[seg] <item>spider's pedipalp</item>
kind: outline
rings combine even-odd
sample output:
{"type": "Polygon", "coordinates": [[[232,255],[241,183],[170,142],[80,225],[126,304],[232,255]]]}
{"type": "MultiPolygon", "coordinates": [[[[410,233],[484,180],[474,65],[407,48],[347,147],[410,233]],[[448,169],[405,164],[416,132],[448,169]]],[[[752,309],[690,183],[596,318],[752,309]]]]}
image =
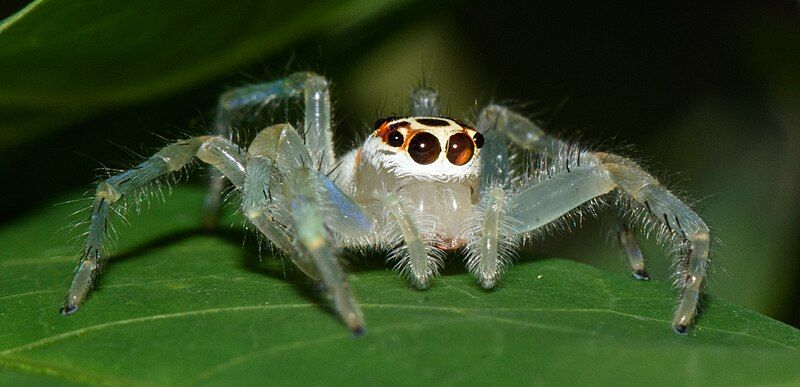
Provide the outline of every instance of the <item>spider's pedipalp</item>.
{"type": "Polygon", "coordinates": [[[389,260],[395,260],[401,271],[406,273],[417,288],[428,288],[429,277],[436,274],[441,263],[440,253],[430,240],[426,241],[419,227],[426,223],[420,218],[426,215],[417,212],[417,217],[412,216],[403,204],[401,197],[396,193],[388,193],[382,200],[387,209],[395,226],[399,229],[402,237],[402,246],[395,246],[389,260]]]}
{"type": "Polygon", "coordinates": [[[467,267],[483,288],[488,289],[493,288],[503,271],[510,263],[519,245],[520,239],[513,218],[508,213],[511,202],[508,192],[499,186],[490,187],[486,188],[468,221],[470,226],[469,239],[465,247],[467,267]]]}

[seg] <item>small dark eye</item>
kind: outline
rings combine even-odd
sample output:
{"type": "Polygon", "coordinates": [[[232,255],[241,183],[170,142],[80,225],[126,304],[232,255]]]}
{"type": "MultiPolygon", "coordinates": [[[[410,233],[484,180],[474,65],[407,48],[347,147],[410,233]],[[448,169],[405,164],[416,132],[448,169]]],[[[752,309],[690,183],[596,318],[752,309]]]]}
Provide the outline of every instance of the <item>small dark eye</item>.
{"type": "Polygon", "coordinates": [[[478,132],[477,131],[473,137],[475,144],[475,145],[477,149],[481,149],[484,143],[484,138],[482,134],[478,132]]]}
{"type": "Polygon", "coordinates": [[[388,134],[387,141],[388,145],[395,147],[397,147],[401,146],[404,142],[404,135],[397,130],[395,130],[388,134]]]}
{"type": "Polygon", "coordinates": [[[414,161],[424,165],[432,163],[437,159],[441,151],[441,147],[437,137],[427,132],[421,132],[411,138],[408,148],[408,152],[414,161]]]}
{"type": "Polygon", "coordinates": [[[466,164],[471,160],[474,152],[474,147],[473,142],[467,134],[461,133],[457,133],[450,137],[447,144],[447,159],[453,164],[459,166],[466,164]]]}

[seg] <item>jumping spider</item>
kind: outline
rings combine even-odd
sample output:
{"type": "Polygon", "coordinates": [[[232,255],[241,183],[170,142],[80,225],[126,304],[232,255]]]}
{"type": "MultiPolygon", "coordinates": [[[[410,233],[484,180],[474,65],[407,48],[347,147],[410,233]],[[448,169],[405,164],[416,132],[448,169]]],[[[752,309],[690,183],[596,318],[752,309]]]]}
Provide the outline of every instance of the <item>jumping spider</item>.
{"type": "Polygon", "coordinates": [[[535,123],[503,106],[489,105],[480,111],[474,127],[438,114],[437,93],[422,87],[411,92],[412,116],[380,119],[362,145],[337,160],[332,147],[330,88],[325,78],[312,73],[298,73],[273,82],[251,85],[229,91],[220,97],[215,125],[218,134],[195,137],[175,142],[130,170],[115,175],[98,184],[92,208],[89,232],[62,314],[73,314],[84,301],[104,263],[103,246],[110,206],[161,176],[181,170],[196,157],[216,168],[206,202],[207,224],[214,224],[224,175],[241,194],[243,215],[305,274],[322,283],[331,294],[336,312],[353,332],[364,332],[364,316],[351,292],[336,254],[344,247],[375,246],[386,250],[415,287],[425,288],[441,266],[443,252],[463,248],[467,267],[484,289],[493,287],[521,243],[574,212],[597,204],[597,198],[615,192],[617,205],[627,214],[616,233],[628,255],[634,278],[649,280],[640,250],[628,224],[653,230],[680,250],[677,275],[680,294],[672,325],[675,332],[685,335],[695,316],[708,261],[709,229],[697,214],[630,159],[613,154],[581,149],[545,134],[535,123]],[[241,147],[228,139],[237,114],[295,97],[304,97],[304,129],[302,135],[287,123],[263,129],[247,147],[241,147]],[[515,154],[536,154],[547,163],[511,168],[525,158],[514,159],[515,154]]]}

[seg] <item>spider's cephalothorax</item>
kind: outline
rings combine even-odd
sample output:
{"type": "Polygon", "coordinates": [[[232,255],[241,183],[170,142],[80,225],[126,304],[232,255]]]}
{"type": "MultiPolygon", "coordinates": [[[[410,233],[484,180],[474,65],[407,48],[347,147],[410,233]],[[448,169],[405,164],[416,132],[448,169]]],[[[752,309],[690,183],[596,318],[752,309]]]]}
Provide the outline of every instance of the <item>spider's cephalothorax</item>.
{"type": "Polygon", "coordinates": [[[696,213],[631,160],[612,154],[581,149],[547,135],[532,121],[504,107],[491,104],[482,110],[472,126],[438,115],[435,91],[423,87],[411,93],[413,116],[379,119],[363,144],[337,160],[333,151],[328,81],[314,73],[298,73],[281,80],[234,89],[220,97],[216,121],[217,135],[194,137],[167,146],[131,170],[113,176],[97,185],[88,236],[62,314],[77,312],[106,260],[103,251],[107,220],[112,205],[161,176],[181,170],[195,157],[216,168],[206,202],[205,225],[215,225],[223,176],[241,193],[242,211],[252,225],[305,274],[322,283],[331,294],[336,311],[350,329],[360,334],[364,329],[363,314],[351,292],[337,258],[339,248],[374,246],[387,250],[389,259],[418,287],[426,287],[439,268],[443,250],[463,250],[468,268],[484,288],[493,288],[521,241],[530,240],[571,214],[597,204],[602,196],[615,195],[623,216],[615,233],[627,253],[634,278],[650,279],[632,229],[655,231],[661,240],[678,246],[677,282],[681,292],[672,325],[676,333],[686,333],[695,316],[708,263],[709,229],[696,213]],[[305,104],[303,136],[288,124],[277,124],[261,131],[250,144],[235,144],[227,138],[238,114],[271,101],[303,96],[305,104]],[[515,153],[536,153],[543,162],[525,166],[520,156],[512,166],[515,153]]]}

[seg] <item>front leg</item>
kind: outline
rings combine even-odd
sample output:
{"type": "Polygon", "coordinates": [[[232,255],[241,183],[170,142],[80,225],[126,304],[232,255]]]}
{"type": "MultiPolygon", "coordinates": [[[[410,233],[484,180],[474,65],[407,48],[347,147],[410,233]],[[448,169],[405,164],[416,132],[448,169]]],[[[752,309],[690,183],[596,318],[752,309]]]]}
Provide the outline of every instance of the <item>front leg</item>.
{"type": "Polygon", "coordinates": [[[316,172],[308,168],[300,168],[285,177],[282,185],[283,197],[293,226],[296,251],[303,259],[312,261],[315,271],[332,296],[335,310],[345,323],[356,335],[364,334],[365,326],[363,314],[355,299],[345,278],[344,272],[339,264],[337,256],[333,253],[332,234],[326,229],[323,205],[323,199],[319,194],[318,180],[316,178],[316,172]]]}
{"type": "MultiPolygon", "coordinates": [[[[607,153],[578,151],[564,142],[546,134],[543,130],[526,118],[501,106],[491,105],[483,110],[482,115],[493,118],[497,128],[520,147],[552,155],[556,165],[556,172],[548,171],[548,179],[525,189],[516,197],[517,207],[511,212],[524,223],[521,232],[533,230],[555,220],[572,209],[598,196],[617,188],[635,212],[645,213],[649,220],[642,225],[654,224],[663,241],[671,241],[682,251],[677,268],[678,284],[681,289],[681,295],[673,321],[673,329],[680,334],[685,334],[697,311],[702,285],[708,267],[709,228],[693,210],[661,185],[658,181],[632,161],[623,157],[607,153]],[[554,195],[563,191],[565,195],[554,195]]],[[[643,271],[643,261],[636,256],[635,240],[632,235],[625,234],[625,242],[634,254],[628,253],[635,270],[641,264],[643,271]]]]}
{"type": "Polygon", "coordinates": [[[332,296],[335,311],[355,334],[362,334],[365,326],[362,313],[349,287],[335,251],[337,245],[354,245],[371,237],[374,221],[351,198],[344,193],[325,175],[312,166],[312,160],[300,135],[289,124],[279,124],[264,129],[256,137],[248,149],[247,177],[244,188],[243,211],[255,226],[265,234],[275,246],[286,253],[297,267],[314,280],[321,281],[332,296]]]}
{"type": "Polygon", "coordinates": [[[534,183],[517,194],[509,211],[519,223],[521,233],[530,232],[544,227],[598,197],[617,189],[623,198],[628,198],[632,204],[646,210],[650,219],[661,223],[658,229],[664,240],[672,240],[684,251],[678,265],[678,275],[681,294],[672,324],[675,331],[680,334],[685,334],[696,313],[702,284],[708,263],[708,248],[709,236],[707,226],[691,209],[630,160],[614,155],[600,153],[580,152],[581,164],[576,163],[577,158],[562,170],[550,174],[540,182],[534,183]]]}

